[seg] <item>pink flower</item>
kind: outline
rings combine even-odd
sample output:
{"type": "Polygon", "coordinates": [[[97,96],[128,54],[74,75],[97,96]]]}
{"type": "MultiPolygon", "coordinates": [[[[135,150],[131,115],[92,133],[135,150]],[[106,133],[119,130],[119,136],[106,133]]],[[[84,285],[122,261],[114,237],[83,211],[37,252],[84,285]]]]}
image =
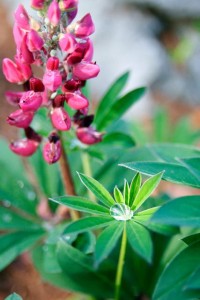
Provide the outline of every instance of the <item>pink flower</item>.
{"type": "Polygon", "coordinates": [[[69,24],[73,21],[77,14],[78,10],[77,8],[71,11],[68,11],[67,14],[68,20],[68,24],[69,24]]]}
{"type": "Polygon", "coordinates": [[[58,69],[59,65],[59,59],[56,57],[51,57],[47,60],[46,67],[47,69],[53,71],[58,69]]]}
{"type": "Polygon", "coordinates": [[[20,92],[6,91],[5,94],[6,99],[8,102],[10,104],[14,106],[18,106],[19,102],[21,97],[23,96],[24,92],[20,92]]]}
{"type": "Polygon", "coordinates": [[[95,29],[95,27],[90,14],[86,14],[82,19],[75,24],[75,26],[68,26],[67,30],[70,34],[71,30],[75,35],[78,38],[83,38],[87,37],[93,33],[94,33],[95,29]]]}
{"type": "Polygon", "coordinates": [[[83,143],[89,145],[95,144],[100,142],[102,139],[102,133],[100,133],[96,131],[91,127],[81,127],[76,130],[76,132],[77,138],[83,143]]]}
{"type": "Polygon", "coordinates": [[[8,116],[7,121],[10,125],[15,126],[19,128],[25,128],[29,126],[33,119],[34,113],[35,112],[29,111],[26,112],[20,109],[12,113],[8,116]]]}
{"type": "Polygon", "coordinates": [[[33,140],[32,140],[25,138],[11,143],[10,146],[10,148],[14,153],[24,157],[31,156],[37,149],[39,145],[39,143],[33,140]]]}
{"type": "Polygon", "coordinates": [[[53,127],[57,129],[62,131],[66,131],[70,129],[71,127],[71,121],[70,117],[66,111],[65,111],[63,107],[56,107],[52,109],[50,116],[52,123],[53,127]]]}
{"type": "Polygon", "coordinates": [[[44,41],[43,40],[37,32],[38,31],[36,31],[32,29],[32,31],[31,29],[29,33],[28,31],[27,37],[27,41],[26,39],[27,46],[29,50],[29,51],[33,52],[41,50],[44,44],[44,41]]]}
{"type": "Polygon", "coordinates": [[[79,80],[70,79],[69,81],[68,79],[62,87],[62,90],[64,93],[69,92],[73,92],[77,90],[81,87],[82,87],[84,82],[83,82],[79,80]]]}
{"type": "Polygon", "coordinates": [[[31,77],[32,73],[31,67],[27,64],[25,64],[21,63],[17,57],[16,57],[14,62],[11,60],[7,58],[3,59],[3,72],[6,78],[9,82],[14,83],[22,84],[28,80],[31,77]]]}
{"type": "Polygon", "coordinates": [[[44,7],[45,0],[31,0],[31,7],[37,10],[42,10],[44,7]]]}
{"type": "Polygon", "coordinates": [[[19,102],[19,104],[20,108],[24,111],[35,111],[41,106],[43,99],[42,94],[40,92],[28,91],[26,92],[25,92],[19,102]]]}
{"type": "Polygon", "coordinates": [[[30,90],[33,90],[35,92],[44,92],[45,88],[43,84],[42,80],[41,80],[38,78],[37,78],[34,77],[30,78],[29,82],[30,90]]]}
{"type": "Polygon", "coordinates": [[[47,14],[48,18],[50,22],[53,26],[57,26],[59,23],[61,16],[61,12],[57,1],[55,0],[53,0],[49,6],[47,14]]]}
{"type": "Polygon", "coordinates": [[[17,46],[17,49],[20,49],[21,45],[23,39],[26,34],[27,33],[23,30],[15,23],[13,29],[13,34],[16,46],[17,46]]]}
{"type": "Polygon", "coordinates": [[[30,30],[30,23],[29,25],[30,20],[28,15],[23,5],[20,4],[15,12],[15,21],[19,28],[26,30],[30,30]]]}
{"type": "Polygon", "coordinates": [[[61,143],[59,137],[56,133],[53,132],[48,138],[49,141],[44,145],[43,150],[43,156],[46,162],[50,164],[52,164],[58,161],[61,155],[62,150],[61,149],[61,143]]]}
{"type": "Polygon", "coordinates": [[[62,77],[59,71],[57,70],[53,71],[49,70],[46,70],[43,78],[43,83],[47,89],[53,92],[57,90],[60,86],[62,82],[62,77]]]}
{"type": "Polygon", "coordinates": [[[59,45],[62,51],[67,51],[65,52],[71,53],[73,52],[77,43],[73,35],[69,34],[66,34],[62,36],[61,37],[59,41],[59,45]]]}
{"type": "Polygon", "coordinates": [[[73,66],[73,76],[81,80],[88,80],[88,79],[96,77],[99,74],[100,70],[100,69],[98,65],[94,63],[90,63],[82,61],[82,62],[77,64],[73,66]]]}
{"type": "Polygon", "coordinates": [[[34,62],[34,58],[32,52],[28,49],[27,42],[27,33],[23,38],[21,42],[20,48],[19,48],[17,53],[19,58],[20,59],[22,63],[31,64],[34,62]]]}
{"type": "Polygon", "coordinates": [[[79,91],[76,91],[72,93],[69,92],[65,93],[66,100],[68,105],[72,108],[76,110],[78,110],[86,108],[89,106],[89,102],[87,98],[79,91]]]}
{"type": "Polygon", "coordinates": [[[91,62],[93,55],[93,46],[92,42],[88,39],[84,42],[77,43],[75,47],[73,52],[67,56],[67,63],[70,65],[76,64],[81,62],[82,60],[91,62]]]}

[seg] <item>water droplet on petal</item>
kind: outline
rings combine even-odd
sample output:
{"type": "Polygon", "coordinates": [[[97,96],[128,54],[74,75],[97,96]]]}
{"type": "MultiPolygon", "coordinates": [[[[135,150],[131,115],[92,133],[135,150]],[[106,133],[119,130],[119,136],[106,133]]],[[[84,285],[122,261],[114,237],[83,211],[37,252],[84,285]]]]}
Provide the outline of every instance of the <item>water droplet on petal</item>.
{"type": "Polygon", "coordinates": [[[110,208],[110,215],[115,219],[119,221],[123,221],[130,220],[133,216],[133,212],[130,208],[130,207],[124,204],[120,204],[118,203],[114,205],[110,208]]]}

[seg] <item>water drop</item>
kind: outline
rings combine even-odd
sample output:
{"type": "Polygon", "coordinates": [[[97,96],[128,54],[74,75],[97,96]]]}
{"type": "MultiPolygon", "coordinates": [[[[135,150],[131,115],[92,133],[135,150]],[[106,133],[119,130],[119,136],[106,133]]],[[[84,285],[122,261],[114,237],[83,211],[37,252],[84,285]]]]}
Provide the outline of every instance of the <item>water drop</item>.
{"type": "Polygon", "coordinates": [[[35,200],[36,196],[36,194],[32,191],[28,191],[27,194],[28,201],[32,202],[33,201],[35,200]]]}
{"type": "Polygon", "coordinates": [[[2,218],[5,223],[10,223],[12,219],[12,216],[9,214],[5,214],[5,216],[4,214],[2,218]]]}
{"type": "Polygon", "coordinates": [[[8,207],[7,208],[11,206],[11,202],[8,200],[4,200],[3,203],[4,207],[8,207]]]}
{"type": "Polygon", "coordinates": [[[20,180],[18,180],[17,183],[18,185],[21,189],[24,188],[24,182],[20,180]]]}
{"type": "Polygon", "coordinates": [[[130,208],[130,207],[124,204],[120,204],[118,203],[114,205],[110,208],[110,215],[115,219],[119,221],[123,221],[130,220],[133,216],[133,212],[130,208]]]}

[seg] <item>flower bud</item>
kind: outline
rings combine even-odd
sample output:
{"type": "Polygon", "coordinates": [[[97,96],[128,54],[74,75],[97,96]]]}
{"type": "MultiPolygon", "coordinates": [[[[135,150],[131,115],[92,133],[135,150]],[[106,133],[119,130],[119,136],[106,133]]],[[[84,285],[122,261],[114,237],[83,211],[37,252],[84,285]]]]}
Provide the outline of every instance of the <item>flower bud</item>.
{"type": "Polygon", "coordinates": [[[14,153],[24,157],[31,156],[37,149],[39,145],[39,143],[33,140],[31,140],[26,138],[24,139],[23,139],[13,142],[10,144],[10,148],[14,153]]]}
{"type": "Polygon", "coordinates": [[[32,71],[29,65],[21,63],[17,58],[15,62],[7,58],[6,58],[4,59],[3,60],[3,72],[6,78],[9,82],[14,83],[22,84],[28,80],[32,74],[32,71]]]}
{"type": "Polygon", "coordinates": [[[69,34],[65,34],[64,36],[63,34],[59,40],[59,45],[62,51],[69,52],[67,53],[72,53],[74,50],[77,43],[73,35],[69,34]]]}
{"type": "Polygon", "coordinates": [[[58,70],[59,64],[59,59],[56,57],[51,57],[47,60],[46,67],[47,69],[53,71],[58,70]]]}
{"type": "Polygon", "coordinates": [[[102,133],[100,133],[96,131],[91,127],[80,127],[82,128],[78,128],[76,131],[77,138],[83,143],[89,145],[95,144],[101,142],[102,140],[102,133]]]}
{"type": "Polygon", "coordinates": [[[61,12],[57,1],[55,0],[53,0],[49,6],[47,14],[48,18],[50,22],[53,26],[57,26],[59,23],[61,16],[61,12]]]}
{"type": "Polygon", "coordinates": [[[24,93],[25,92],[20,92],[6,91],[5,94],[6,99],[8,103],[14,106],[18,106],[20,100],[24,93]]]}
{"type": "Polygon", "coordinates": [[[13,34],[15,42],[17,49],[20,49],[21,45],[23,39],[26,34],[26,32],[22,29],[15,23],[13,29],[13,34]]]}
{"type": "Polygon", "coordinates": [[[69,24],[73,21],[77,14],[78,10],[77,8],[71,11],[69,11],[67,12],[68,24],[69,24]]]}
{"type": "Polygon", "coordinates": [[[67,30],[70,34],[71,32],[78,38],[83,38],[87,37],[93,33],[94,33],[95,29],[95,27],[90,14],[86,14],[83,18],[74,25],[72,26],[68,26],[67,30]]]}
{"type": "Polygon", "coordinates": [[[64,105],[65,99],[66,101],[65,95],[61,94],[57,95],[53,100],[53,106],[54,108],[59,107],[63,107],[64,105]]]}
{"type": "Polygon", "coordinates": [[[20,47],[20,49],[18,49],[18,56],[22,63],[31,64],[34,62],[34,58],[32,52],[28,49],[27,42],[27,34],[23,37],[20,47]]]}
{"type": "Polygon", "coordinates": [[[89,106],[89,102],[87,98],[82,94],[81,93],[80,91],[75,91],[77,92],[69,93],[71,92],[65,93],[65,95],[67,104],[73,109],[78,110],[83,109],[89,106]]]}
{"type": "Polygon", "coordinates": [[[29,79],[29,82],[30,90],[33,90],[35,92],[42,92],[46,89],[45,88],[42,81],[40,79],[33,77],[29,79]]]}
{"type": "Polygon", "coordinates": [[[33,52],[41,50],[44,44],[44,41],[43,40],[37,32],[38,31],[36,31],[32,29],[32,31],[31,29],[29,33],[28,31],[27,37],[27,41],[26,39],[27,46],[29,50],[29,51],[33,52]]]}
{"type": "Polygon", "coordinates": [[[31,0],[31,7],[34,9],[38,10],[42,10],[44,7],[45,0],[31,0]]]}
{"type": "Polygon", "coordinates": [[[52,109],[50,116],[53,127],[57,129],[62,131],[66,131],[70,129],[71,127],[71,121],[70,117],[66,111],[65,111],[63,107],[57,107],[52,109]]]}
{"type": "Polygon", "coordinates": [[[33,119],[34,113],[35,112],[29,111],[26,112],[20,109],[10,114],[7,119],[8,124],[15,126],[19,128],[25,128],[29,126],[33,119]]]}
{"type": "Polygon", "coordinates": [[[50,164],[52,164],[58,161],[61,155],[61,144],[59,136],[55,133],[53,132],[48,138],[49,141],[44,145],[43,150],[43,156],[46,162],[50,164]]]}
{"type": "Polygon", "coordinates": [[[65,92],[73,92],[77,90],[81,87],[82,87],[82,82],[79,80],[69,79],[71,80],[66,81],[64,85],[62,87],[62,91],[65,92]]]}
{"type": "Polygon", "coordinates": [[[23,5],[20,4],[14,14],[15,18],[15,21],[18,26],[22,29],[26,30],[30,30],[30,23],[29,25],[30,20],[28,14],[25,9],[23,5]]]}
{"type": "Polygon", "coordinates": [[[88,80],[88,79],[96,77],[99,74],[100,70],[99,66],[96,64],[94,63],[82,62],[73,66],[73,76],[81,80],[88,80]]]}
{"type": "Polygon", "coordinates": [[[42,96],[40,92],[28,91],[24,93],[19,102],[19,104],[20,108],[24,111],[36,111],[41,105],[43,100],[42,96]]]}
{"type": "Polygon", "coordinates": [[[53,71],[49,70],[46,70],[46,71],[43,78],[43,83],[46,89],[47,88],[49,90],[53,92],[57,90],[60,86],[62,82],[62,78],[61,73],[57,70],[53,71]]]}
{"type": "Polygon", "coordinates": [[[62,0],[59,2],[59,6],[62,11],[69,11],[67,10],[71,11],[77,8],[78,4],[78,0],[62,0]]]}

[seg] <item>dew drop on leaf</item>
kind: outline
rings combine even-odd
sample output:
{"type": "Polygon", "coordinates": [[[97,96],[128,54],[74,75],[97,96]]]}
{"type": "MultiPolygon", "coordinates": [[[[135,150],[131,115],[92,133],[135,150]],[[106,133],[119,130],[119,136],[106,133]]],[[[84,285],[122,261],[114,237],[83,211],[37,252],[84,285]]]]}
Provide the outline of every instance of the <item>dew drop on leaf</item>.
{"type": "Polygon", "coordinates": [[[115,219],[119,221],[123,221],[130,220],[133,216],[133,212],[130,208],[130,207],[124,204],[120,204],[118,203],[111,206],[110,211],[110,215],[115,219]]]}

